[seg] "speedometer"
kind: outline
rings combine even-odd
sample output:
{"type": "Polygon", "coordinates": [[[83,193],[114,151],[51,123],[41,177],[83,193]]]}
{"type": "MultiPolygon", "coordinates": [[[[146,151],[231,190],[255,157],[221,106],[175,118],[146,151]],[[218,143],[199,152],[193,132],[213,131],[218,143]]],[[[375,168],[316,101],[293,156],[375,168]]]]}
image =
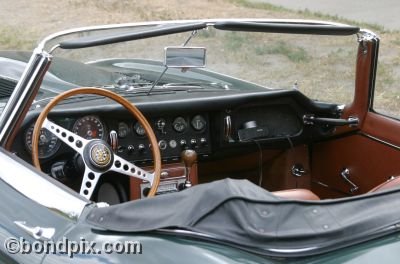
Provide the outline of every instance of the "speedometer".
{"type": "MultiPolygon", "coordinates": [[[[43,159],[44,158],[48,158],[55,154],[59,148],[61,144],[61,142],[56,136],[46,129],[42,128],[40,132],[38,150],[39,158],[43,159]]],[[[34,127],[33,123],[28,129],[25,134],[25,145],[29,152],[32,152],[32,136],[34,127]]]]}
{"type": "Polygon", "coordinates": [[[84,138],[89,140],[92,139],[104,139],[105,137],[105,129],[104,125],[99,118],[99,117],[93,115],[89,115],[78,119],[74,124],[72,130],[72,132],[84,138]]]}

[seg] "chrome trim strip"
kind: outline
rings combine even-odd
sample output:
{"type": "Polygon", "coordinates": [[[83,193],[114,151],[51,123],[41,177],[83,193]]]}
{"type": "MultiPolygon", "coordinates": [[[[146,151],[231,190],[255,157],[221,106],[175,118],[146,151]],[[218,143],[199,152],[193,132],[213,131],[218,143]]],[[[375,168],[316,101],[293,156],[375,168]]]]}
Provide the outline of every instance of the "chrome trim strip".
{"type": "Polygon", "coordinates": [[[215,237],[210,235],[193,231],[180,229],[164,229],[160,228],[162,229],[158,229],[155,231],[162,233],[166,233],[170,234],[172,233],[186,235],[201,237],[207,238],[210,239],[216,239],[215,237]]]}
{"type": "Polygon", "coordinates": [[[318,247],[309,247],[307,248],[301,248],[283,249],[279,249],[269,248],[268,250],[272,252],[279,253],[286,253],[284,254],[293,253],[299,253],[306,252],[318,249],[318,247]]]}
{"type": "Polygon", "coordinates": [[[359,42],[366,41],[366,42],[371,41],[377,39],[379,39],[378,35],[371,31],[367,29],[360,29],[360,32],[356,35],[358,36],[358,40],[359,42]]]}
{"type": "Polygon", "coordinates": [[[90,201],[68,192],[57,186],[44,177],[39,175],[33,170],[16,161],[4,152],[0,150],[0,164],[3,164],[0,170],[0,179],[1,179],[26,197],[44,206],[51,210],[58,212],[73,220],[78,219],[84,209],[90,202],[90,201]]]}
{"type": "Polygon", "coordinates": [[[400,146],[393,144],[378,138],[369,134],[362,132],[359,133],[359,134],[366,137],[371,139],[380,143],[396,149],[396,150],[400,150],[400,146]]]}

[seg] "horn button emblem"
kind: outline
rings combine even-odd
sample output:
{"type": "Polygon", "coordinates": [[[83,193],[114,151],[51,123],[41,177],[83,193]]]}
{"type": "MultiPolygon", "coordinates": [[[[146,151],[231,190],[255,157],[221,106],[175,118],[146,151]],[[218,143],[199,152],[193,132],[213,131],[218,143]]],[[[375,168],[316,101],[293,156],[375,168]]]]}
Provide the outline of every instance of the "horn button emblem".
{"type": "Polygon", "coordinates": [[[90,148],[89,155],[91,161],[93,165],[99,168],[104,168],[108,166],[111,162],[112,158],[112,153],[111,151],[105,144],[101,143],[96,143],[90,148]]]}

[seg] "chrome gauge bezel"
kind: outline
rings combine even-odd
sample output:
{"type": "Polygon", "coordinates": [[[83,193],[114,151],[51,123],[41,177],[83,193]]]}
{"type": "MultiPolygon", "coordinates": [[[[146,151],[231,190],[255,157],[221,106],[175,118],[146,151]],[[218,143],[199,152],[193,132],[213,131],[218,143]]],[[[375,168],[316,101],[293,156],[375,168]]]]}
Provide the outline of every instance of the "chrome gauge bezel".
{"type": "Polygon", "coordinates": [[[83,116],[77,119],[76,120],[73,125],[71,131],[76,134],[86,139],[100,139],[105,140],[107,136],[107,129],[104,122],[96,115],[85,115],[87,116],[83,116]],[[83,135],[78,133],[78,128],[83,124],[89,119],[94,120],[100,124],[103,131],[101,137],[95,136],[97,137],[88,138],[87,135],[83,135]],[[81,123],[79,126],[79,122],[81,123]]]}
{"type": "Polygon", "coordinates": [[[198,114],[194,116],[193,116],[190,122],[193,129],[198,132],[203,131],[204,131],[207,126],[207,122],[206,118],[202,115],[198,114]],[[200,123],[201,127],[199,127],[199,125],[200,123]]]}
{"type": "MultiPolygon", "coordinates": [[[[41,131],[46,131],[46,133],[48,133],[52,136],[52,140],[55,140],[54,146],[48,151],[44,152],[47,154],[43,155],[43,151],[41,151],[41,148],[45,147],[49,148],[49,145],[43,146],[45,145],[39,145],[39,159],[46,159],[50,158],[56,154],[60,148],[61,144],[61,140],[60,140],[53,134],[49,131],[43,128],[42,127],[41,131]]],[[[31,154],[32,154],[32,136],[34,127],[34,123],[32,123],[25,132],[24,137],[24,142],[26,150],[31,154]]]]}
{"type": "Polygon", "coordinates": [[[132,130],[135,134],[136,136],[140,137],[144,137],[146,136],[146,132],[144,128],[140,122],[137,121],[132,124],[132,130]]]}

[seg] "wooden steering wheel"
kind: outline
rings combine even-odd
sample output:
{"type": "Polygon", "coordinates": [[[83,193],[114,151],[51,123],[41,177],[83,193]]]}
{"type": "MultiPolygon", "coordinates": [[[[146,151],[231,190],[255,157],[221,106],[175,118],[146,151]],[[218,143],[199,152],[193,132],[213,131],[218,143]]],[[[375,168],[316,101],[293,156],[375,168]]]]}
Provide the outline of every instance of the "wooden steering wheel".
{"type": "Polygon", "coordinates": [[[155,135],[151,127],[146,119],[140,111],[126,99],[108,90],[97,88],[83,87],[69,90],[56,96],[43,110],[40,114],[35,124],[32,137],[32,159],[35,167],[41,170],[38,151],[40,131],[42,127],[48,130],[73,149],[80,154],[85,165],[85,170],[80,190],[80,194],[88,199],[90,199],[101,175],[109,171],[113,171],[150,182],[151,186],[148,197],[154,196],[159,185],[161,169],[161,155],[155,135]],[[94,139],[88,140],[54,123],[47,119],[48,114],[54,106],[64,99],[79,94],[93,94],[107,97],[124,106],[144,128],[151,144],[152,153],[154,161],[154,172],[150,173],[140,168],[128,161],[116,155],[106,141],[99,139],[94,139]]]}

